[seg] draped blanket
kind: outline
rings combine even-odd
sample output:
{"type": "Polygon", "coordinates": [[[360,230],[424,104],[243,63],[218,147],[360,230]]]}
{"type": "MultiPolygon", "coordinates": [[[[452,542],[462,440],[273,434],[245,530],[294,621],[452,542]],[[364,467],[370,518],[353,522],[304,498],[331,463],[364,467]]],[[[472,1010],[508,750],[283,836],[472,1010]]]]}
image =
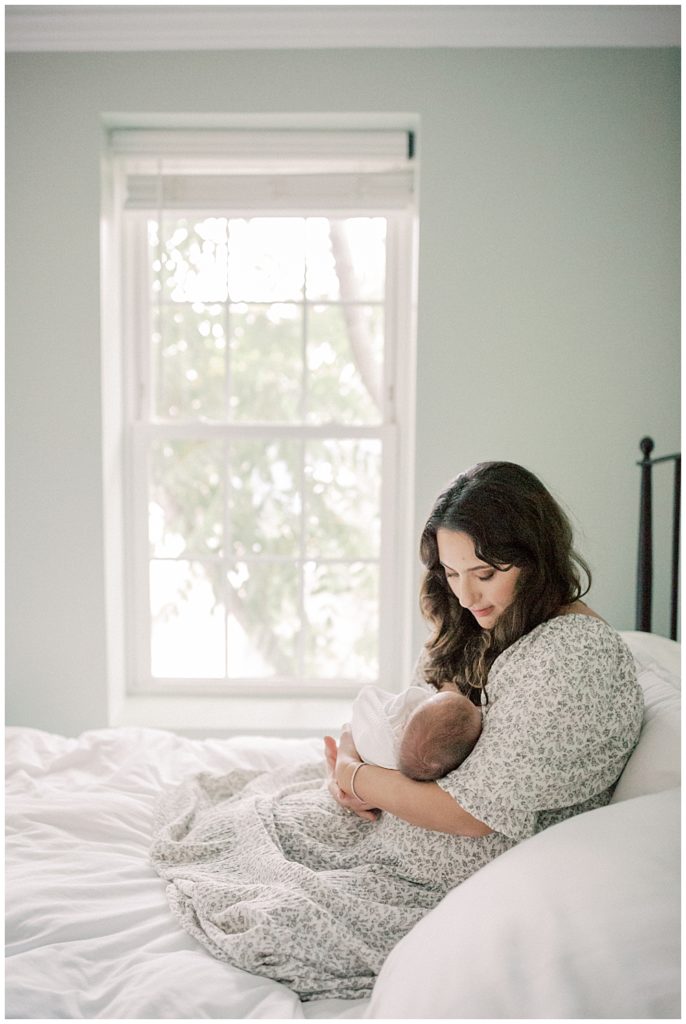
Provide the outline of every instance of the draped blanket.
{"type": "Polygon", "coordinates": [[[419,829],[385,813],[374,823],[344,812],[327,791],[323,766],[308,764],[286,772],[233,771],[225,775],[199,774],[164,795],[158,809],[151,859],[158,874],[169,882],[166,895],[182,926],[218,958],[248,971],[288,984],[304,1000],[325,997],[359,998],[369,994],[382,963],[396,942],[456,884],[514,843],[498,833],[475,840],[419,829]]]}

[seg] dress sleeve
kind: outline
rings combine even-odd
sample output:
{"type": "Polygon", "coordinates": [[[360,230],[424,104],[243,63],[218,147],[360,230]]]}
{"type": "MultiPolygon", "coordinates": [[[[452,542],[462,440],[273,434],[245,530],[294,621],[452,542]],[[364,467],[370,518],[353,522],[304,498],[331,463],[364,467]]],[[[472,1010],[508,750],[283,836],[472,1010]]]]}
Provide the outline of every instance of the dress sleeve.
{"type": "Polygon", "coordinates": [[[619,635],[602,621],[584,616],[570,616],[548,621],[502,654],[493,665],[489,682],[490,704],[485,707],[483,731],[472,753],[460,767],[437,783],[471,814],[497,832],[519,841],[535,833],[540,813],[581,805],[614,786],[637,740],[642,720],[643,698],[637,682],[633,657],[619,635]]]}

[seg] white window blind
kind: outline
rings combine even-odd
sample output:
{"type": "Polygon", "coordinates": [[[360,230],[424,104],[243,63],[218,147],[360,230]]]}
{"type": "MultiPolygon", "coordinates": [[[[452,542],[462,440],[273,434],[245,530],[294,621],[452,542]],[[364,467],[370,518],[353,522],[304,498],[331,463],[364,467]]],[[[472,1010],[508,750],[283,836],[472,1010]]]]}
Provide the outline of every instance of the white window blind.
{"type": "Polygon", "coordinates": [[[214,131],[189,132],[183,131],[115,130],[110,135],[111,153],[126,160],[125,208],[132,210],[179,209],[208,210],[220,204],[230,208],[250,204],[271,210],[285,208],[302,210],[333,209],[338,210],[403,209],[413,202],[412,134],[405,131],[288,132],[214,131]]]}

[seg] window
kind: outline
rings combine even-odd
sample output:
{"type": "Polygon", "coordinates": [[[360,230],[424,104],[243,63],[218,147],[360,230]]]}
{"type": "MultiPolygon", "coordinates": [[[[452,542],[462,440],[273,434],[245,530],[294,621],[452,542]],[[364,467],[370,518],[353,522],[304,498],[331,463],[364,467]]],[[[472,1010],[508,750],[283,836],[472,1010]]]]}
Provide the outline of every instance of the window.
{"type": "Polygon", "coordinates": [[[133,693],[329,695],[354,693],[365,681],[398,687],[405,669],[396,603],[410,601],[406,583],[412,550],[408,539],[412,441],[413,170],[407,132],[111,130],[108,135],[116,244],[121,272],[123,494],[128,688],[133,693]]]}

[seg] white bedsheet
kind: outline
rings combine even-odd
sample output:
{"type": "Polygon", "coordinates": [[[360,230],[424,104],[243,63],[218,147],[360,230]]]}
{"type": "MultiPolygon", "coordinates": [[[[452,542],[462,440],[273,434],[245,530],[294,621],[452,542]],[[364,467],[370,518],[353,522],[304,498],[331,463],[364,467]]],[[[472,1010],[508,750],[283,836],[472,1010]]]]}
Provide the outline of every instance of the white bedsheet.
{"type": "Polygon", "coordinates": [[[320,1000],[305,1005],[285,986],[246,973],[213,959],[196,941],[182,931],[168,907],[162,882],[148,864],[152,811],[161,787],[200,770],[225,771],[232,767],[267,767],[322,757],[321,741],[259,738],[195,741],[161,731],[141,729],[95,730],[73,740],[32,730],[9,728],[7,732],[6,1018],[119,1019],[144,1018],[305,1018],[360,1017],[368,1001],[320,1000]]]}

